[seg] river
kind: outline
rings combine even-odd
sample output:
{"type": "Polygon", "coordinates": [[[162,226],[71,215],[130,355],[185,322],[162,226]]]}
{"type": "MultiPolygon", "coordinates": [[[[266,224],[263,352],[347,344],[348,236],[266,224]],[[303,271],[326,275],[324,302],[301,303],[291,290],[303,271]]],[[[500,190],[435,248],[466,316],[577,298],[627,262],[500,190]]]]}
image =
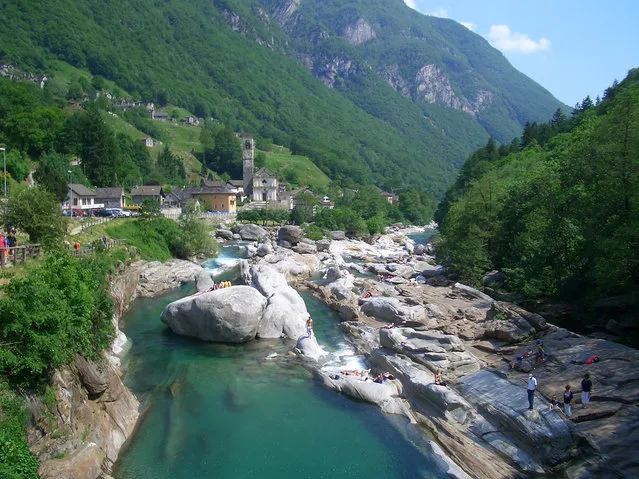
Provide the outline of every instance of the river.
{"type": "MultiPolygon", "coordinates": [[[[138,299],[124,319],[124,331],[133,343],[124,363],[128,370],[125,381],[140,400],[142,413],[135,435],[123,450],[114,471],[115,479],[173,478],[361,478],[432,478],[447,477],[435,458],[422,448],[425,438],[402,417],[385,415],[375,406],[355,401],[324,388],[297,360],[285,355],[294,344],[289,340],[260,340],[241,345],[211,344],[173,335],[159,320],[160,313],[168,303],[193,292],[191,285],[153,299],[138,299]],[[279,355],[273,360],[262,359],[273,352],[279,355]]],[[[327,350],[333,352],[334,361],[344,367],[357,367],[361,364],[338,325],[339,319],[325,306],[307,295],[302,295],[313,318],[318,342],[327,350]]],[[[242,251],[235,247],[226,247],[219,258],[208,263],[207,267],[219,278],[233,278],[235,270],[227,269],[242,251]]]]}

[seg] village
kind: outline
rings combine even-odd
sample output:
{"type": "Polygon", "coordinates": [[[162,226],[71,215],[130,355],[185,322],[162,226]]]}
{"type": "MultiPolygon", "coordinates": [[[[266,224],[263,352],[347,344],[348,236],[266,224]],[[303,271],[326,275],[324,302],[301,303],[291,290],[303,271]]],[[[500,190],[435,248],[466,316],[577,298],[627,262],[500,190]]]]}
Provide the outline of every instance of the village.
{"type": "MultiPolygon", "coordinates": [[[[186,210],[187,201],[195,201],[197,210],[210,216],[226,217],[231,221],[240,209],[266,209],[292,211],[296,207],[308,202],[310,196],[313,200],[313,214],[320,208],[334,209],[335,203],[328,196],[315,194],[307,186],[291,189],[266,167],[255,168],[255,144],[251,134],[243,134],[242,139],[243,178],[239,180],[210,180],[202,179],[198,187],[184,187],[172,188],[167,191],[160,185],[144,185],[133,187],[127,196],[124,188],[114,187],[97,188],[93,190],[82,184],[69,183],[67,197],[62,205],[63,211],[69,216],[77,217],[92,216],[134,216],[140,212],[144,203],[150,201],[160,206],[160,214],[175,219],[186,210]]],[[[398,195],[385,192],[379,194],[391,204],[398,204],[398,195]]]]}

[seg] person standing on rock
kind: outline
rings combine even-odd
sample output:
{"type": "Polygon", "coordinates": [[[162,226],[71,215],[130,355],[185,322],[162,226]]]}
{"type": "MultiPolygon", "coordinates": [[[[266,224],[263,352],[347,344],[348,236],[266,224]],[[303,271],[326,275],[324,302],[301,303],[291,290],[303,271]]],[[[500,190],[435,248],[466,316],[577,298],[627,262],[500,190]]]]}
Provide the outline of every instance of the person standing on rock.
{"type": "Polygon", "coordinates": [[[573,398],[573,393],[572,393],[570,384],[569,384],[565,386],[564,399],[564,411],[567,417],[571,417],[571,402],[573,398]]]}
{"type": "Polygon", "coordinates": [[[590,401],[592,384],[589,373],[586,373],[583,378],[581,382],[581,386],[582,390],[581,395],[582,408],[586,408],[587,405],[590,401]]]}
{"type": "Polygon", "coordinates": [[[312,334],[313,330],[313,321],[310,315],[309,316],[306,323],[307,335],[310,338],[312,334]]]}
{"type": "Polygon", "coordinates": [[[527,390],[529,406],[528,410],[532,410],[534,405],[534,396],[537,385],[537,380],[531,372],[530,374],[527,383],[527,390]]]}

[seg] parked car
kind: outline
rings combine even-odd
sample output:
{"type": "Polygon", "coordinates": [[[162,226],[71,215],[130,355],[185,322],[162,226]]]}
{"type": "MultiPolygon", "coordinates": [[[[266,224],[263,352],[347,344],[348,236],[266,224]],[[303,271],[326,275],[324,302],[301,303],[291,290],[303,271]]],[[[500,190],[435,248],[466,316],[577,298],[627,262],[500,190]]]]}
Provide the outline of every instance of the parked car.
{"type": "Polygon", "coordinates": [[[136,217],[141,215],[142,211],[142,207],[135,205],[131,205],[123,207],[123,210],[126,211],[130,212],[130,216],[132,217],[136,217]]]}
{"type": "Polygon", "coordinates": [[[67,208],[62,210],[62,214],[65,216],[72,217],[82,217],[87,216],[87,213],[83,210],[77,208],[73,208],[71,209],[67,208]]]}
{"type": "Polygon", "coordinates": [[[112,217],[114,216],[113,212],[108,209],[103,208],[94,211],[93,214],[96,217],[112,217]]]}
{"type": "Polygon", "coordinates": [[[121,217],[130,217],[132,212],[118,208],[111,208],[113,209],[109,209],[114,213],[114,216],[121,217]]]}

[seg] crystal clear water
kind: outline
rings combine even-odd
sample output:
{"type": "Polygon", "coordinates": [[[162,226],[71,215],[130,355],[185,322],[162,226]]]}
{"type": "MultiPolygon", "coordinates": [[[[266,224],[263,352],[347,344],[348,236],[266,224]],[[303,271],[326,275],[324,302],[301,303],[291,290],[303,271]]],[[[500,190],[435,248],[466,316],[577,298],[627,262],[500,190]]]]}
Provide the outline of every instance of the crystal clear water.
{"type": "MultiPolygon", "coordinates": [[[[186,287],[158,298],[137,300],[125,320],[124,331],[133,343],[128,357],[126,382],[140,400],[143,413],[136,434],[122,453],[114,472],[116,479],[203,478],[417,478],[446,477],[431,458],[416,446],[423,438],[415,438],[415,429],[402,417],[385,415],[375,406],[355,401],[322,387],[297,360],[287,357],[286,353],[293,344],[288,340],[261,340],[242,345],[225,345],[200,342],[173,335],[159,320],[159,315],[166,304],[193,291],[186,287]],[[274,360],[263,360],[265,356],[274,352],[279,354],[274,360]]],[[[327,350],[335,353],[335,362],[340,365],[356,365],[360,358],[354,357],[338,325],[338,320],[325,306],[309,297],[303,296],[313,317],[317,339],[327,350]]],[[[231,270],[219,265],[228,262],[235,253],[225,249],[226,256],[208,266],[229,277],[231,270]]]]}
{"type": "Polygon", "coordinates": [[[420,232],[407,235],[410,238],[414,240],[416,244],[425,244],[429,242],[431,237],[435,234],[436,231],[431,229],[427,229],[423,232],[420,232]]]}

